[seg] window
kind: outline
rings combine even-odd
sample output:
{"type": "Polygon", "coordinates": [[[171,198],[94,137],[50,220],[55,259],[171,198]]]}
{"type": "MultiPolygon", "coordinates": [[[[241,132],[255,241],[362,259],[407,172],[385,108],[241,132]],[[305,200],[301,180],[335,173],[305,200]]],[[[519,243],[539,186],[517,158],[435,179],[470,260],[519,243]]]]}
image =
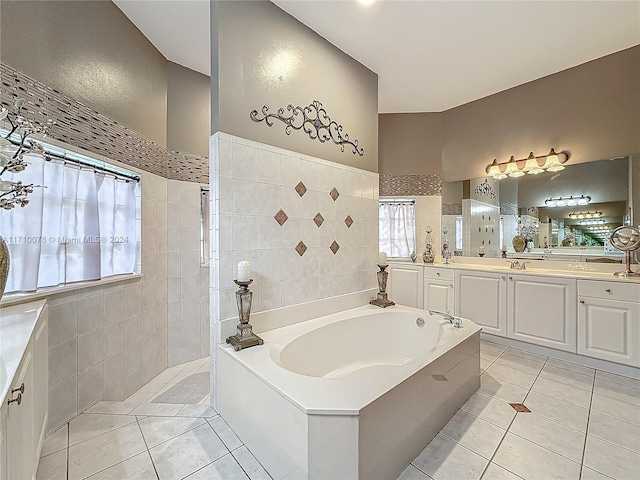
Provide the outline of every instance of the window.
{"type": "Polygon", "coordinates": [[[209,263],[210,254],[209,256],[210,228],[210,198],[209,189],[206,187],[201,187],[201,265],[205,266],[210,264],[209,263]]]}
{"type": "Polygon", "coordinates": [[[7,293],[25,292],[77,282],[98,280],[116,275],[137,273],[140,263],[140,193],[139,178],[129,172],[79,154],[68,152],[61,148],[44,145],[49,157],[30,154],[25,156],[29,166],[23,171],[15,174],[5,173],[2,179],[46,186],[35,190],[28,196],[29,204],[23,208],[17,207],[8,211],[0,210],[0,233],[7,243],[10,253],[10,268],[6,289],[7,293]]]}
{"type": "Polygon", "coordinates": [[[411,199],[385,199],[379,201],[379,237],[380,251],[386,252],[389,257],[409,257],[415,249],[415,201],[411,199]]]}
{"type": "Polygon", "coordinates": [[[455,249],[461,251],[463,250],[462,239],[462,217],[460,216],[456,216],[455,221],[455,249]]]}

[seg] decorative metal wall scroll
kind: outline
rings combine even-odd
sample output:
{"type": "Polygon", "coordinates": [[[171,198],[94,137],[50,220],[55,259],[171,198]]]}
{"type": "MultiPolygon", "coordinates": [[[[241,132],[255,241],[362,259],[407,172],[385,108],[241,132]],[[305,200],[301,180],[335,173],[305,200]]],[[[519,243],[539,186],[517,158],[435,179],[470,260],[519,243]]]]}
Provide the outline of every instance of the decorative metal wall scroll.
{"type": "Polygon", "coordinates": [[[486,179],[481,183],[474,188],[474,192],[475,194],[484,195],[493,199],[497,199],[497,195],[495,191],[491,185],[490,185],[486,179]]]}
{"type": "Polygon", "coordinates": [[[273,125],[272,119],[277,119],[285,124],[285,134],[290,135],[292,129],[297,130],[302,130],[309,135],[310,139],[317,139],[322,143],[330,140],[339,145],[342,152],[345,150],[345,145],[352,145],[352,154],[364,155],[364,149],[358,146],[358,139],[351,141],[348,134],[342,132],[343,126],[332,120],[322,106],[321,102],[314,100],[310,105],[305,107],[288,105],[286,110],[290,114],[286,114],[284,108],[279,108],[277,113],[268,113],[270,106],[264,105],[261,110],[263,117],[259,119],[259,113],[256,109],[250,112],[250,118],[256,122],[264,122],[269,126],[273,125]]]}

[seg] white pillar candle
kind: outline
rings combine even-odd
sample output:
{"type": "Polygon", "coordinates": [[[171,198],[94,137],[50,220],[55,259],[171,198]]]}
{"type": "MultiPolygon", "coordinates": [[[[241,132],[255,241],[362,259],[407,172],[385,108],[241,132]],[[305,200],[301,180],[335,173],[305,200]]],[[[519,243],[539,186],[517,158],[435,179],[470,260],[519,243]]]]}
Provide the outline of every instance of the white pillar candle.
{"type": "Polygon", "coordinates": [[[247,261],[240,261],[237,265],[237,280],[241,282],[246,282],[250,280],[251,271],[250,268],[250,263],[247,261]]]}
{"type": "Polygon", "coordinates": [[[388,265],[387,258],[387,253],[385,252],[380,252],[379,255],[379,259],[378,264],[382,266],[384,266],[388,265]]]}
{"type": "Polygon", "coordinates": [[[480,245],[479,249],[478,250],[479,253],[483,254],[485,253],[485,249],[484,245],[480,245]]]}
{"type": "Polygon", "coordinates": [[[507,250],[507,246],[508,245],[504,244],[502,245],[502,249],[500,250],[505,251],[507,250]]]}

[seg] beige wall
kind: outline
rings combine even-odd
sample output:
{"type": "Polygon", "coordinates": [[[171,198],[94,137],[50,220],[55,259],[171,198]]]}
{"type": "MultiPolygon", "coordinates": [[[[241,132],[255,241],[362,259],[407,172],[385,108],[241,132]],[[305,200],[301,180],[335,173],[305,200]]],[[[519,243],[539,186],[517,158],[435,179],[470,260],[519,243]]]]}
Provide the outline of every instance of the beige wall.
{"type": "Polygon", "coordinates": [[[505,162],[511,155],[524,159],[532,149],[538,156],[545,153],[551,148],[570,151],[572,164],[640,152],[640,46],[631,48],[543,78],[444,112],[443,172],[446,182],[483,176],[485,167],[495,158],[505,162]]]}
{"type": "Polygon", "coordinates": [[[403,175],[422,174],[442,174],[442,113],[407,113],[405,114],[379,114],[379,174],[403,175]]]}
{"type": "Polygon", "coordinates": [[[166,146],[167,61],[111,1],[2,1],[0,26],[0,56],[3,61],[128,127],[161,145],[166,146]]]}
{"type": "Polygon", "coordinates": [[[167,146],[169,150],[204,156],[208,156],[208,142],[210,134],[211,105],[210,92],[210,77],[168,61],[167,102],[167,146]]]}
{"type": "Polygon", "coordinates": [[[378,140],[377,75],[332,45],[323,38],[270,2],[262,1],[212,2],[212,66],[212,75],[218,68],[219,82],[212,85],[212,127],[226,133],[371,171],[378,171],[378,140]],[[312,140],[302,131],[292,131],[290,135],[285,135],[285,125],[275,119],[273,127],[251,121],[249,114],[253,109],[259,110],[267,103],[273,112],[290,104],[308,106],[314,99],[322,102],[331,118],[342,125],[352,140],[357,139],[365,151],[364,156],[354,155],[348,145],[342,153],[339,147],[331,142],[321,143],[317,140],[312,140]]]}
{"type": "Polygon", "coordinates": [[[640,155],[634,155],[632,159],[631,167],[632,171],[632,197],[633,213],[632,224],[636,226],[640,226],[640,155]]]}

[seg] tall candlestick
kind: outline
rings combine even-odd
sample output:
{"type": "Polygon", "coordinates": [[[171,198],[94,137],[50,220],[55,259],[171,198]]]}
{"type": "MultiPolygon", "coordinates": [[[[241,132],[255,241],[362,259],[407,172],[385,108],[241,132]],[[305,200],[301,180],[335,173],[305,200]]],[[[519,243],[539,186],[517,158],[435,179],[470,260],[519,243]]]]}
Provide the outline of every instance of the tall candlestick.
{"type": "Polygon", "coordinates": [[[379,258],[378,265],[380,265],[384,266],[388,265],[387,257],[387,253],[385,252],[380,252],[379,254],[379,258]]]}
{"type": "Polygon", "coordinates": [[[240,261],[237,265],[237,280],[241,282],[246,282],[250,280],[251,273],[250,264],[248,261],[240,261]]]}
{"type": "Polygon", "coordinates": [[[479,250],[478,248],[478,253],[483,254],[485,253],[485,249],[484,245],[480,245],[479,250]]]}

